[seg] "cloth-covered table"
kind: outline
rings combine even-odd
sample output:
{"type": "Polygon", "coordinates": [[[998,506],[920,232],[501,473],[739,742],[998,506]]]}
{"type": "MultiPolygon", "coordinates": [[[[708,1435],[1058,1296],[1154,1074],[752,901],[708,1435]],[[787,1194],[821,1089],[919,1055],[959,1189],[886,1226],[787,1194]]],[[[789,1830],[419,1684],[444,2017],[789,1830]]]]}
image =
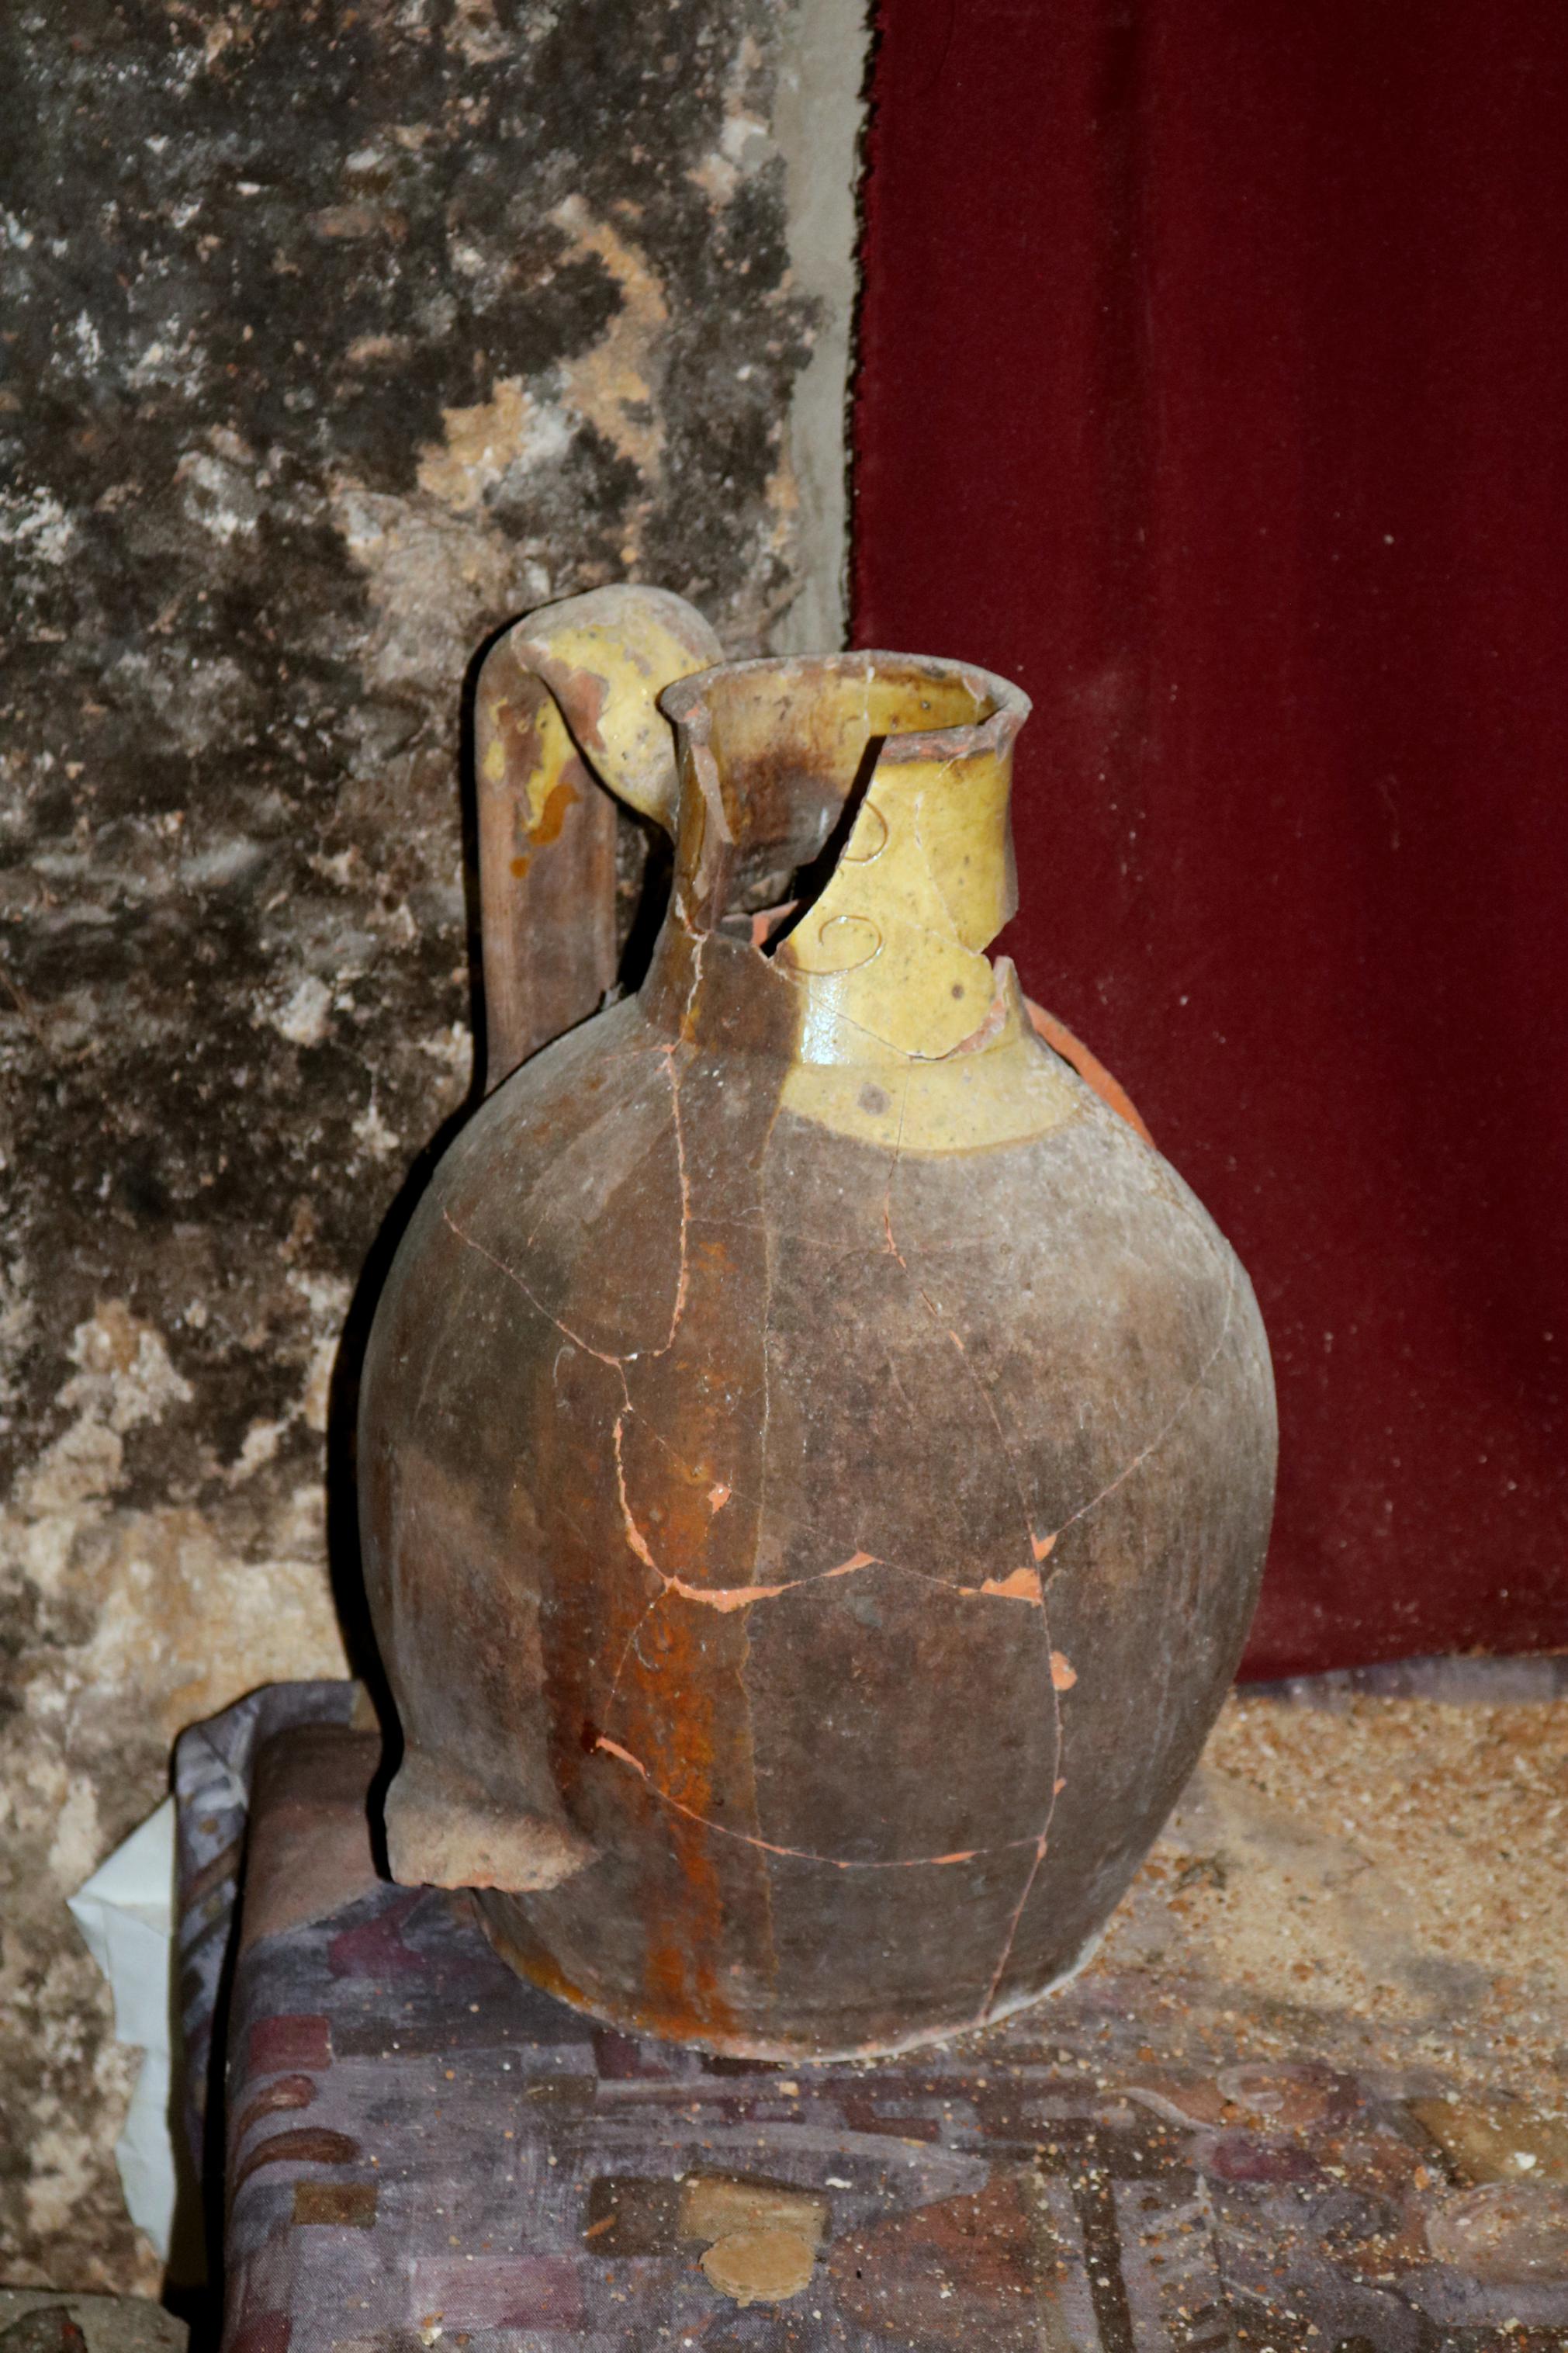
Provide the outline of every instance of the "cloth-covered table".
{"type": "Polygon", "coordinates": [[[444,2341],[484,2353],[624,2353],[624,2348],[975,2348],[977,2353],[1541,2353],[1568,2346],[1568,2193],[1547,2144],[1512,2178],[1471,2168],[1431,2120],[1443,2071],[1365,2034],[1334,2037],[1274,2001],[1237,2008],[1234,1988],[1205,1986],[1143,1937],[1129,1967],[1101,1961],[1063,1993],[963,2042],[882,2061],[783,2068],[713,2058],[611,2032],[521,1981],[491,1953],[467,1896],[394,1886],[378,1862],[373,1817],[380,1738],[355,1726],[351,1685],[274,1686],[184,1736],[179,1746],[182,1989],[197,2144],[220,2107],[226,2150],[226,2353],[414,2353],[444,2341]],[[227,2077],[201,2114],[214,2021],[227,2042],[227,2077]]]}

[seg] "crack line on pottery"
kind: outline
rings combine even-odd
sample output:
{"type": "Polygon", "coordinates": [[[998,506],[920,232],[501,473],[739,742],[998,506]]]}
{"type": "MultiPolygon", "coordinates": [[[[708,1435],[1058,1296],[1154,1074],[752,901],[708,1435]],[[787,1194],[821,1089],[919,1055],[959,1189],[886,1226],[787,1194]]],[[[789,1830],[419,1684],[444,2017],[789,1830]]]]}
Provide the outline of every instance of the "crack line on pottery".
{"type": "MultiPolygon", "coordinates": [[[[664,1060],[669,1082],[679,1196],[679,1257],[676,1287],[668,1332],[660,1345],[647,1351],[632,1350],[621,1356],[596,1347],[549,1310],[518,1272],[457,1224],[447,1207],[442,1207],[442,1219],[455,1237],[500,1271],[571,1343],[616,1370],[626,1391],[627,1363],[656,1360],[667,1355],[675,1344],[688,1299],[689,1273],[690,1192],[679,1094],[680,1082],[675,1060],[681,1040],[665,1042],[651,1050],[664,1060]]],[[[687,1019],[700,980],[700,940],[697,941],[696,969],[687,1009],[687,1019]]]]}
{"type": "Polygon", "coordinates": [[[625,1384],[625,1359],[595,1347],[548,1309],[516,1271],[456,1223],[444,1205],[441,1213],[444,1223],[464,1246],[475,1251],[514,1284],[535,1309],[573,1344],[598,1360],[616,1370],[625,1384]]]}
{"type": "Polygon", "coordinates": [[[1048,1849],[1049,1836],[1059,1797],[1066,1785],[1061,1771],[1064,1749],[1062,1692],[1056,1671],[1057,1653],[1052,1646],[1048,1617],[1043,1597],[1040,1603],[1054,1730],[1051,1799],[1016,1905],[1009,1919],[1001,1952],[974,2023],[981,2026],[989,2019],[1012,1956],[1019,1926],[1048,1849]]]}
{"type": "Polygon", "coordinates": [[[843,1562],[804,1577],[779,1584],[704,1588],[691,1585],[678,1576],[657,1569],[667,1595],[672,1591],[684,1599],[723,1613],[750,1606],[752,1601],[773,1599],[801,1588],[847,1576],[868,1566],[894,1566],[878,1561],[874,1556],[858,1552],[843,1562]]]}
{"type": "Polygon", "coordinates": [[[869,1039],[879,1050],[873,1066],[879,1072],[885,1065],[885,1058],[889,1050],[903,1056],[907,1062],[932,1065],[947,1060],[951,1053],[930,1055],[893,1045],[890,1040],[845,1011],[841,1006],[835,1005],[832,1011],[832,1020],[835,1027],[842,1027],[869,1039]]]}
{"type": "Polygon", "coordinates": [[[936,1306],[923,1288],[916,1284],[917,1293],[933,1323],[943,1331],[956,1350],[967,1376],[993,1423],[1003,1457],[1018,1500],[1033,1556],[1037,1563],[1047,1556],[1054,1538],[1041,1539],[1037,1533],[1019,1467],[989,1391],[981,1380],[971,1361],[964,1342],[955,1329],[944,1324],[936,1306]]]}
{"type": "MultiPolygon", "coordinates": [[[[769,1444],[772,1420],[772,1391],[770,1356],[775,1270],[773,1239],[764,1227],[763,1233],[764,1294],[759,1361],[763,1395],[763,1404],[757,1454],[756,1542],[760,1545],[763,1535],[768,1478],[769,1444]]],[[[779,1111],[776,1103],[769,1129],[769,1139],[779,1111]]],[[[763,1155],[768,1146],[764,1141],[763,1155]]]]}
{"type": "Polygon", "coordinates": [[[1060,1536],[1114,1493],[1166,1440],[1207,1380],[1223,1350],[1228,1334],[1237,1289],[1234,1273],[1229,1281],[1220,1331],[1207,1358],[1163,1424],[1139,1452],[1118,1473],[1046,1538],[1037,1557],[1042,1558],[1053,1549],[1060,1536]]]}
{"type": "Polygon", "coordinates": [[[707,1831],[775,1856],[817,1863],[844,1872],[943,1867],[976,1861],[1037,1843],[1038,1833],[1003,1841],[994,1846],[957,1851],[941,1854],[877,1860],[837,1857],[770,1841],[733,1828],[696,1811],[661,1788],[652,1778],[646,1765],[616,1741],[600,1733],[594,1747],[634,1770],[657,1799],[707,1831]]]}
{"type": "MultiPolygon", "coordinates": [[[[662,1450],[679,1468],[684,1475],[695,1484],[704,1473],[700,1474],[687,1459],[651,1422],[645,1412],[637,1416],[648,1440],[662,1450]]],[[[737,1485],[727,1476],[724,1483],[729,1487],[726,1501],[736,1501],[754,1508],[761,1514],[762,1498],[748,1488],[737,1485]]]]}
{"type": "Polygon", "coordinates": [[[963,1584],[860,1549],[835,1565],[787,1581],[731,1586],[699,1586],[660,1567],[631,1510],[625,1482],[622,1415],[617,1417],[614,1433],[616,1476],[626,1541],[637,1558],[659,1579],[661,1590],[648,1605],[650,1610],[671,1592],[691,1602],[725,1613],[877,1567],[926,1584],[949,1596],[1019,1601],[1033,1607],[1043,1606],[1038,1571],[1027,1566],[1011,1571],[1004,1577],[987,1577],[977,1584],[963,1584]]]}
{"type": "Polygon", "coordinates": [[[655,1357],[665,1356],[674,1345],[687,1302],[689,1275],[690,1194],[680,1100],[680,1082],[675,1060],[679,1041],[672,1041],[662,1050],[669,1082],[680,1206],[678,1276],[669,1329],[662,1346],[649,1353],[655,1357]]]}
{"type": "MultiPolygon", "coordinates": [[[[759,1360],[763,1394],[763,1409],[756,1461],[758,1493],[753,1542],[760,1546],[764,1535],[768,1472],[768,1450],[772,1414],[772,1394],[769,1358],[775,1274],[774,1243],[764,1224],[762,1236],[764,1295],[759,1360]]],[[[757,1704],[749,1673],[753,1653],[749,1620],[741,1623],[742,1657],[734,1672],[743,1700],[745,1721],[745,1751],[750,1771],[752,1819],[754,1831],[760,1835],[762,1801],[757,1768],[757,1704]]],[[[768,1982],[776,1989],[779,1969],[772,1873],[764,1863],[758,1866],[768,1982]]],[[[782,1089],[774,1103],[755,1174],[755,1197],[761,1208],[766,1191],[765,1167],[767,1152],[783,1103],[782,1089]]]]}
{"type": "Polygon", "coordinates": [[[627,1662],[635,1651],[646,1671],[654,1672],[638,1647],[642,1634],[654,1612],[661,1606],[666,1597],[666,1590],[661,1584],[660,1589],[650,1598],[628,1633],[616,1666],[605,1704],[605,1714],[611,1714],[615,1710],[627,1662]]]}
{"type": "Polygon", "coordinates": [[[893,1188],[901,1155],[910,1082],[910,1074],[906,1071],[902,1093],[900,1097],[899,1124],[889,1170],[883,1203],[883,1222],[887,1250],[908,1273],[908,1263],[897,1244],[893,1231],[891,1208],[893,1188]]]}
{"type": "Polygon", "coordinates": [[[649,1620],[673,1593],[689,1601],[725,1613],[878,1567],[929,1585],[945,1594],[969,1599],[1002,1599],[1043,1609],[1042,1587],[1037,1569],[1019,1568],[1004,1578],[988,1577],[977,1585],[961,1585],[860,1550],[828,1568],[778,1584],[720,1588],[700,1588],[664,1569],[655,1560],[632,1514],[625,1488],[622,1447],[624,1415],[617,1418],[615,1432],[617,1482],[621,1496],[626,1541],[635,1556],[659,1580],[658,1588],[649,1599],[626,1636],[605,1704],[605,1715],[614,1715],[628,1662],[634,1651],[647,1671],[655,1672],[639,1649],[641,1637],[649,1620]]]}
{"type": "Polygon", "coordinates": [[[631,1509],[626,1480],[623,1439],[626,1414],[625,1409],[616,1416],[613,1430],[613,1447],[618,1502],[626,1542],[637,1557],[657,1575],[663,1577],[631,1509]]]}
{"type": "MultiPolygon", "coordinates": [[[[1005,1580],[987,1578],[978,1587],[964,1587],[871,1555],[776,1586],[711,1588],[695,1588],[658,1567],[630,1510],[624,1473],[622,1445],[626,1411],[616,1418],[614,1433],[618,1493],[627,1540],[634,1554],[661,1579],[662,1591],[650,1605],[650,1609],[672,1588],[689,1599],[722,1609],[739,1608],[843,1574],[852,1567],[883,1565],[952,1592],[1037,1601],[1037,1593],[1017,1588],[1018,1571],[1005,1580]]],[[[918,1294],[929,1315],[952,1344],[992,1421],[1023,1511],[1035,1562],[1044,1562],[1063,1535],[1116,1491],[1166,1440],[1207,1379],[1227,1339],[1237,1293],[1234,1277],[1229,1285],[1220,1331],[1207,1359],[1165,1421],[1141,1451],[1104,1486],[1045,1537],[1036,1533],[1018,1468],[990,1394],[974,1371],[959,1335],[942,1323],[932,1300],[917,1285],[918,1294]]],[[[637,1358],[617,1356],[596,1347],[549,1310],[517,1271],[459,1227],[444,1206],[442,1219],[458,1240],[501,1272],[570,1343],[616,1371],[631,1411],[626,1364],[637,1358]]],[[[648,1358],[663,1356],[674,1343],[687,1282],[686,1208],[683,1201],[681,1268],[669,1336],[648,1358]]],[[[669,1058],[673,1097],[676,1088],[672,1048],[658,1050],[669,1058]]],[[[889,1229],[889,1244],[902,1264],[889,1229]]],[[[767,1366],[763,1356],[764,1394],[766,1399],[767,1366]]],[[[618,1688],[625,1656],[615,1678],[618,1688]]],[[[677,1107],[677,1136],[681,1135],[677,1107]]]]}

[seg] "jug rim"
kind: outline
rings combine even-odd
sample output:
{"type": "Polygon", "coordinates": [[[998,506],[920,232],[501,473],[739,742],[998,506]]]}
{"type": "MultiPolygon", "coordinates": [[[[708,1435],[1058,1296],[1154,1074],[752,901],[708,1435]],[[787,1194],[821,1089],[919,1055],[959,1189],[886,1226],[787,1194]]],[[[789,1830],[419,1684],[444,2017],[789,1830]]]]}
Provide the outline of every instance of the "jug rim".
{"type": "Polygon", "coordinates": [[[912,684],[960,682],[978,703],[991,706],[972,721],[891,733],[885,739],[882,759],[921,758],[943,748],[957,754],[1002,749],[1013,740],[1032,711],[1031,700],[1016,683],[974,663],[956,659],[869,649],[833,653],[763,656],[721,662],[693,672],[666,687],[657,699],[664,716],[699,744],[708,744],[714,716],[710,698],[716,684],[797,674],[804,687],[817,680],[864,679],[868,684],[889,671],[901,672],[912,684]]]}

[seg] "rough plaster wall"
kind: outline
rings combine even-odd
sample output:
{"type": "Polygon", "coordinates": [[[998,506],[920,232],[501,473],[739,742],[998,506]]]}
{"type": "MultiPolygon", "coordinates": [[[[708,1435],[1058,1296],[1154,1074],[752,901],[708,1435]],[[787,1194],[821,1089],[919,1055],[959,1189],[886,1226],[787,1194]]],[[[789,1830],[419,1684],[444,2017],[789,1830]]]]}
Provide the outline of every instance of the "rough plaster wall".
{"type": "Polygon", "coordinates": [[[770,650],[792,653],[840,646],[847,635],[849,545],[847,411],[859,235],[858,206],[868,47],[869,0],[798,0],[781,49],[773,125],[785,170],[786,227],[793,282],[812,303],[815,323],[810,349],[791,392],[787,457],[798,496],[795,594],[770,630],[770,650]]]}
{"type": "Polygon", "coordinates": [[[218,6],[194,0],[13,10],[4,105],[6,389],[0,391],[0,533],[16,585],[4,650],[0,1012],[4,1067],[4,1683],[1,1686],[0,2278],[129,2286],[154,2274],[123,2215],[110,2151],[133,2074],[62,1899],[160,1797],[173,1733],[259,1681],[344,1669],[328,1551],[353,1601],[341,1487],[323,1478],[339,1338],[362,1269],[423,1144],[469,1088],[469,955],[458,781],[461,678],[477,647],[519,609],[629,574],[692,596],[738,652],[812,623],[836,636],[848,229],[800,221],[815,173],[851,171],[854,105],[814,118],[811,90],[858,90],[863,34],[844,0],[809,0],[801,18],[770,0],[397,0],[218,6]],[[790,410],[816,337],[813,420],[790,410]]]}

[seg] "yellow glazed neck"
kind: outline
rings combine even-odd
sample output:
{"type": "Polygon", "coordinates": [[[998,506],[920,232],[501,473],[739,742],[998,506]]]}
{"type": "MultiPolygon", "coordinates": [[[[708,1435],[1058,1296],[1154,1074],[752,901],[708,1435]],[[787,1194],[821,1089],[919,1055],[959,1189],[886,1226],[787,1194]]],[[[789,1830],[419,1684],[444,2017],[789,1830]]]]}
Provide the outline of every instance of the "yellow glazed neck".
{"type": "Polygon", "coordinates": [[[809,1062],[880,1061],[886,1054],[943,1057],[984,1029],[997,979],[984,951],[1016,905],[1009,810],[1012,746],[1030,706],[1020,691],[991,674],[957,663],[876,652],[721,665],[668,688],[661,706],[676,727],[681,779],[672,915],[694,936],[711,932],[751,893],[818,861],[801,904],[777,926],[764,952],[803,998],[796,1053],[809,1062]]]}

